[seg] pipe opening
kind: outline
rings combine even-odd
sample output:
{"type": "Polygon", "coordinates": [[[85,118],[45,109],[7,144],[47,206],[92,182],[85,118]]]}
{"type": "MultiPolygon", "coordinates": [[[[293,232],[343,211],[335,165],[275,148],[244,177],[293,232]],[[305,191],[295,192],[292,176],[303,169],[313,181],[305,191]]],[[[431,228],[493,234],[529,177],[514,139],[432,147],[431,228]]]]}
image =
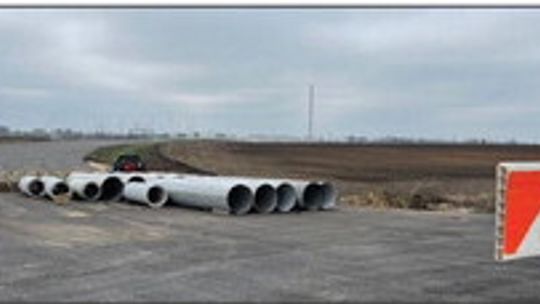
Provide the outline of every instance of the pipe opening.
{"type": "Polygon", "coordinates": [[[285,183],[280,185],[277,189],[277,205],[276,210],[279,212],[289,212],[295,207],[296,201],[296,193],[294,187],[289,184],[285,183]]]}
{"type": "Polygon", "coordinates": [[[270,212],[274,210],[277,204],[277,195],[276,191],[272,186],[267,184],[263,184],[257,188],[255,193],[254,210],[259,213],[266,213],[270,212]]]}
{"type": "Polygon", "coordinates": [[[302,208],[309,210],[315,210],[322,206],[324,199],[324,192],[321,186],[316,184],[310,183],[305,189],[303,193],[302,200],[302,208]]]}
{"type": "Polygon", "coordinates": [[[55,184],[52,190],[52,194],[55,196],[57,196],[65,194],[69,192],[69,186],[64,182],[59,182],[55,184]]]}
{"type": "Polygon", "coordinates": [[[162,205],[166,202],[167,198],[166,192],[162,187],[156,186],[152,186],[149,190],[147,194],[147,197],[148,201],[152,207],[158,207],[162,205]]]}
{"type": "Polygon", "coordinates": [[[145,182],[145,179],[141,176],[133,176],[128,179],[128,182],[145,182]]]}
{"type": "Polygon", "coordinates": [[[230,213],[234,214],[239,215],[247,213],[250,209],[253,201],[253,195],[249,188],[245,186],[241,185],[237,185],[232,188],[229,192],[227,196],[227,203],[230,209],[230,213]]]}
{"type": "Polygon", "coordinates": [[[123,192],[124,185],[120,179],[120,178],[113,176],[108,176],[103,182],[101,188],[101,197],[99,197],[103,200],[113,200],[118,199],[122,194],[122,190],[123,192]]]}
{"type": "Polygon", "coordinates": [[[321,208],[324,209],[329,209],[335,206],[337,197],[337,190],[332,183],[325,182],[320,185],[324,194],[324,200],[322,201],[321,208]]]}
{"type": "Polygon", "coordinates": [[[86,198],[89,199],[97,199],[97,198],[99,195],[99,190],[100,192],[98,185],[92,182],[88,182],[84,188],[83,192],[86,198]]]}
{"type": "Polygon", "coordinates": [[[29,183],[28,189],[32,195],[38,196],[42,194],[44,190],[45,186],[43,182],[39,180],[36,179],[29,183]]]}

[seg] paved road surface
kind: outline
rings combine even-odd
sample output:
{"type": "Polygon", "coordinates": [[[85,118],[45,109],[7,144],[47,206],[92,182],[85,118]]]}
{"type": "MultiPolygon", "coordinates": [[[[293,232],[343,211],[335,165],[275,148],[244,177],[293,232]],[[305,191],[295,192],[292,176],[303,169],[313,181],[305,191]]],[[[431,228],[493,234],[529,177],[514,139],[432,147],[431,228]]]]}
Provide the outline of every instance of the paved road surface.
{"type": "Polygon", "coordinates": [[[170,207],[158,210],[119,203],[73,203],[63,207],[44,201],[26,199],[17,194],[0,194],[0,300],[157,301],[175,300],[194,301],[241,301],[250,300],[273,301],[451,301],[540,300],[540,259],[530,259],[496,264],[492,258],[493,219],[491,215],[470,215],[458,213],[430,213],[403,211],[349,210],[297,214],[235,217],[170,207]]]}
{"type": "Polygon", "coordinates": [[[81,140],[79,141],[55,141],[33,142],[11,143],[0,143],[0,171],[7,170],[66,170],[80,168],[84,167],[81,157],[100,146],[120,143],[123,141],[103,140],[81,140]]]}

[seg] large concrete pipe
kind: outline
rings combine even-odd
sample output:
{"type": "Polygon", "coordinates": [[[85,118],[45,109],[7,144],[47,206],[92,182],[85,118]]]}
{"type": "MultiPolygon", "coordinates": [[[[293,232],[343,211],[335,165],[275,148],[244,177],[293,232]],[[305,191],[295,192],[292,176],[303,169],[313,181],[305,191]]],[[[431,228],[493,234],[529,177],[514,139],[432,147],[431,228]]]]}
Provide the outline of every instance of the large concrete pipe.
{"type": "Polygon", "coordinates": [[[295,189],[297,198],[297,207],[303,210],[307,210],[312,211],[317,210],[323,206],[325,198],[325,193],[322,186],[318,183],[314,182],[299,180],[287,180],[295,189]]]}
{"type": "Polygon", "coordinates": [[[45,188],[44,184],[40,179],[39,177],[35,176],[23,176],[19,181],[18,186],[19,190],[23,193],[29,196],[34,197],[40,196],[44,195],[45,188]]]}
{"type": "Polygon", "coordinates": [[[139,174],[148,181],[153,181],[158,180],[156,181],[167,179],[171,179],[182,178],[183,174],[174,173],[166,172],[147,172],[149,173],[145,173],[139,174]]]}
{"type": "Polygon", "coordinates": [[[269,178],[250,178],[248,179],[255,179],[267,184],[271,185],[276,191],[277,196],[277,200],[275,206],[274,211],[282,213],[290,212],[297,204],[297,197],[295,189],[290,183],[281,179],[269,178]]]}
{"type": "Polygon", "coordinates": [[[99,185],[100,189],[100,200],[119,200],[122,196],[124,185],[121,179],[113,174],[105,173],[95,173],[77,172],[73,172],[68,176],[68,180],[75,179],[85,179],[93,182],[99,185]]]}
{"type": "Polygon", "coordinates": [[[146,180],[144,174],[134,173],[124,173],[122,172],[116,173],[117,172],[110,174],[119,178],[125,184],[132,182],[145,182],[146,180]]]}
{"type": "Polygon", "coordinates": [[[68,179],[75,178],[93,178],[97,176],[105,176],[110,173],[104,172],[100,172],[94,171],[96,172],[77,171],[71,171],[67,177],[68,179]]]}
{"type": "Polygon", "coordinates": [[[338,192],[336,188],[332,183],[328,182],[320,182],[318,183],[321,187],[324,195],[324,197],[323,201],[320,207],[320,209],[324,210],[328,210],[334,208],[336,205],[337,200],[338,196],[338,192]]]}
{"type": "Polygon", "coordinates": [[[266,213],[273,212],[276,208],[278,201],[277,193],[274,186],[263,179],[259,178],[224,176],[211,176],[189,175],[184,175],[179,178],[197,180],[220,181],[226,181],[245,185],[250,188],[250,189],[254,195],[254,202],[251,211],[258,213],[266,213]]]}
{"type": "Polygon", "coordinates": [[[254,197],[252,192],[248,186],[228,180],[179,178],[171,179],[163,179],[155,182],[159,185],[163,186],[166,190],[171,202],[180,205],[224,210],[232,214],[239,215],[246,214],[253,206],[254,197]]]}
{"type": "Polygon", "coordinates": [[[139,203],[144,204],[152,208],[159,208],[163,206],[168,200],[168,196],[166,190],[161,186],[156,184],[150,183],[132,182],[128,182],[124,188],[123,195],[126,200],[139,203]]]}
{"type": "MultiPolygon", "coordinates": [[[[252,186],[252,189],[258,185],[270,185],[276,189],[276,203],[274,204],[274,210],[278,212],[290,212],[293,208],[297,206],[302,209],[307,210],[317,210],[324,202],[322,186],[318,185],[318,183],[300,180],[291,180],[271,178],[249,177],[205,177],[208,178],[229,178],[252,186]]],[[[193,178],[193,175],[187,175],[186,178],[193,178]]],[[[256,205],[257,200],[255,200],[256,205]]]]}
{"type": "MultiPolygon", "coordinates": [[[[266,213],[273,212],[277,205],[278,198],[276,189],[271,185],[267,183],[258,183],[251,186],[253,190],[255,196],[254,198],[253,211],[257,213],[266,213]]],[[[251,184],[247,182],[248,187],[251,184]]]]}
{"type": "Polygon", "coordinates": [[[100,181],[100,187],[101,193],[100,200],[119,200],[122,196],[124,184],[118,177],[112,176],[104,176],[100,181]]]}
{"type": "Polygon", "coordinates": [[[295,207],[297,200],[295,189],[290,183],[281,181],[269,181],[276,188],[277,194],[277,205],[274,211],[284,213],[289,212],[295,207]]]}
{"type": "Polygon", "coordinates": [[[71,196],[71,191],[69,185],[63,180],[55,176],[43,176],[39,179],[44,183],[44,192],[47,197],[53,200],[56,200],[60,198],[64,198],[69,199],[71,196]]]}
{"type": "Polygon", "coordinates": [[[100,185],[96,182],[90,179],[82,178],[68,178],[66,181],[71,190],[74,197],[83,200],[94,201],[98,200],[101,194],[100,185]]]}
{"type": "Polygon", "coordinates": [[[110,175],[116,176],[120,178],[124,184],[131,182],[150,182],[154,180],[158,180],[172,178],[178,178],[182,176],[181,174],[165,172],[115,172],[110,175]]]}
{"type": "MultiPolygon", "coordinates": [[[[229,179],[248,184],[251,183],[251,188],[254,193],[256,193],[256,187],[252,185],[259,186],[265,184],[272,186],[276,191],[277,197],[275,205],[272,197],[271,201],[272,201],[271,205],[275,206],[274,211],[283,213],[291,211],[297,204],[297,196],[296,191],[292,184],[284,179],[238,176],[204,176],[193,174],[183,174],[182,178],[212,178],[229,179]]],[[[269,203],[265,204],[260,201],[258,205],[270,205],[269,203]]],[[[254,205],[257,205],[257,200],[255,199],[254,205]]],[[[259,197],[264,197],[261,192],[259,197]]],[[[257,194],[254,195],[257,197],[257,194]]]]}
{"type": "Polygon", "coordinates": [[[281,212],[290,212],[296,204],[296,193],[294,188],[291,184],[278,179],[273,179],[246,177],[232,177],[234,179],[251,186],[252,190],[255,194],[254,211],[260,213],[265,213],[274,211],[281,212]],[[273,194],[270,190],[271,187],[273,190],[273,194]]]}

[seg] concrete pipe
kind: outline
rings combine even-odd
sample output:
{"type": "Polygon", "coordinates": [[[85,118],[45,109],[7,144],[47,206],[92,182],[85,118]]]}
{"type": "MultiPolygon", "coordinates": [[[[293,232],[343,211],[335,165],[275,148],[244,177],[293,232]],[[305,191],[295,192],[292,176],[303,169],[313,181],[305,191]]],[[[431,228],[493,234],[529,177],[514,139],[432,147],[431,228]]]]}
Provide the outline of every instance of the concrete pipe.
{"type": "Polygon", "coordinates": [[[276,189],[271,184],[260,178],[225,176],[210,176],[190,175],[186,175],[180,178],[195,180],[218,181],[224,181],[232,183],[241,184],[249,187],[254,196],[254,202],[251,211],[257,213],[268,213],[273,212],[276,208],[278,200],[276,189]]]}
{"type": "Polygon", "coordinates": [[[146,181],[146,177],[145,179],[142,175],[131,173],[117,172],[119,173],[114,173],[110,175],[113,176],[117,177],[121,180],[124,185],[122,196],[118,200],[122,200],[126,199],[125,192],[125,187],[130,183],[145,183],[146,181]]]}
{"type": "Polygon", "coordinates": [[[328,210],[334,208],[336,205],[337,200],[338,196],[338,192],[336,188],[332,183],[328,182],[320,182],[318,183],[321,187],[323,192],[324,198],[320,207],[321,210],[328,210]]]}
{"type": "Polygon", "coordinates": [[[155,182],[165,188],[169,197],[171,202],[180,205],[203,208],[219,209],[235,215],[241,215],[245,214],[252,208],[254,199],[253,194],[249,187],[245,185],[226,180],[212,179],[203,179],[180,178],[176,179],[163,179],[155,182]]]}
{"type": "Polygon", "coordinates": [[[254,199],[253,210],[257,213],[266,213],[273,212],[277,205],[278,198],[276,189],[271,185],[267,183],[262,183],[264,184],[253,185],[251,189],[254,189],[254,195],[255,195],[254,199]]]}
{"type": "Polygon", "coordinates": [[[19,180],[18,187],[21,192],[29,196],[34,197],[40,196],[44,195],[45,191],[45,186],[43,182],[44,181],[41,181],[39,177],[35,176],[24,176],[19,180]]]}
{"type": "Polygon", "coordinates": [[[125,184],[132,182],[146,182],[146,177],[145,179],[144,174],[132,173],[112,173],[111,176],[114,176],[120,178],[121,181],[125,184]]]}
{"type": "MultiPolygon", "coordinates": [[[[272,186],[276,190],[277,198],[275,206],[274,211],[282,213],[290,212],[297,204],[297,196],[296,191],[292,184],[288,181],[283,179],[271,178],[252,177],[242,176],[220,176],[216,177],[210,176],[204,176],[192,174],[184,174],[183,177],[186,178],[221,178],[225,179],[235,180],[242,183],[254,183],[259,186],[263,184],[267,184],[272,186]]],[[[253,192],[257,191],[251,187],[253,192]]]]}
{"type": "Polygon", "coordinates": [[[325,198],[325,194],[322,186],[318,184],[318,183],[300,180],[291,180],[287,181],[295,188],[297,199],[297,207],[303,210],[313,211],[317,210],[323,206],[325,198]]]}
{"type": "Polygon", "coordinates": [[[144,173],[140,176],[142,176],[148,181],[156,181],[168,179],[173,179],[182,178],[183,176],[182,174],[163,172],[152,172],[148,173],[144,173]]]}
{"type": "Polygon", "coordinates": [[[100,189],[100,200],[117,200],[121,199],[123,191],[124,185],[121,179],[113,174],[105,173],[100,173],[72,172],[68,177],[68,181],[72,179],[83,179],[91,181],[99,185],[100,189]]]}
{"type": "Polygon", "coordinates": [[[101,193],[100,200],[117,200],[121,199],[124,187],[124,183],[118,177],[112,176],[107,176],[101,179],[100,187],[101,193]]]}
{"type": "Polygon", "coordinates": [[[143,176],[139,175],[133,175],[128,178],[126,183],[136,182],[138,183],[142,183],[146,182],[146,180],[143,176]]]}
{"type": "Polygon", "coordinates": [[[274,210],[272,211],[283,213],[290,212],[297,204],[297,197],[295,189],[292,184],[288,182],[281,179],[254,178],[272,186],[276,191],[277,198],[274,210]]]}
{"type": "Polygon", "coordinates": [[[90,179],[80,178],[67,178],[67,183],[71,190],[75,198],[83,200],[94,201],[98,200],[101,195],[100,187],[98,183],[90,179]]]}
{"type": "Polygon", "coordinates": [[[180,178],[181,176],[180,174],[164,172],[139,172],[135,173],[125,172],[115,172],[110,175],[116,176],[120,178],[124,184],[131,182],[151,182],[155,180],[167,179],[174,178],[180,178]]]}
{"type": "Polygon", "coordinates": [[[286,182],[278,182],[273,185],[276,187],[277,195],[277,205],[274,211],[284,213],[289,212],[296,206],[297,198],[296,194],[295,189],[290,183],[286,182]]]}
{"type": "Polygon", "coordinates": [[[94,178],[98,176],[105,176],[109,174],[110,173],[104,172],[93,172],[77,171],[73,171],[68,174],[67,179],[78,178],[94,178]]]}
{"type": "Polygon", "coordinates": [[[264,181],[266,183],[271,185],[276,189],[277,195],[277,202],[274,211],[284,213],[289,212],[296,207],[307,210],[317,210],[317,205],[322,206],[324,202],[322,196],[322,188],[318,184],[306,181],[298,180],[269,179],[257,178],[264,181]]]}
{"type": "Polygon", "coordinates": [[[44,189],[45,195],[49,198],[53,200],[57,198],[62,197],[71,198],[71,191],[69,185],[63,180],[55,176],[44,176],[39,179],[44,183],[44,189]]]}
{"type": "Polygon", "coordinates": [[[138,182],[130,182],[125,185],[123,195],[126,200],[133,202],[144,204],[152,208],[159,208],[163,206],[168,200],[168,196],[166,190],[161,186],[155,184],[151,184],[138,182]]]}
{"type": "Polygon", "coordinates": [[[252,190],[255,194],[254,211],[260,213],[264,213],[276,211],[279,212],[290,212],[295,207],[297,198],[296,197],[296,193],[294,188],[291,184],[279,179],[268,179],[262,178],[242,177],[240,178],[233,178],[241,182],[250,185],[252,190]],[[270,193],[269,188],[272,188],[274,193],[270,193]]]}

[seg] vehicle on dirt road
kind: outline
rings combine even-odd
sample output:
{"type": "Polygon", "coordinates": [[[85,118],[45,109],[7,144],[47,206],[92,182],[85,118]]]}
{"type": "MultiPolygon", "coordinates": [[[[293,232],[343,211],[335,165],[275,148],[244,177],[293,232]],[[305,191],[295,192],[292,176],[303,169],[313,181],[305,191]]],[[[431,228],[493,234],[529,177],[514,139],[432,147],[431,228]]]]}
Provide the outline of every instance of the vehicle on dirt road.
{"type": "Polygon", "coordinates": [[[146,171],[146,166],[142,159],[139,155],[135,154],[123,154],[118,156],[113,166],[113,171],[129,172],[140,171],[146,171]]]}

